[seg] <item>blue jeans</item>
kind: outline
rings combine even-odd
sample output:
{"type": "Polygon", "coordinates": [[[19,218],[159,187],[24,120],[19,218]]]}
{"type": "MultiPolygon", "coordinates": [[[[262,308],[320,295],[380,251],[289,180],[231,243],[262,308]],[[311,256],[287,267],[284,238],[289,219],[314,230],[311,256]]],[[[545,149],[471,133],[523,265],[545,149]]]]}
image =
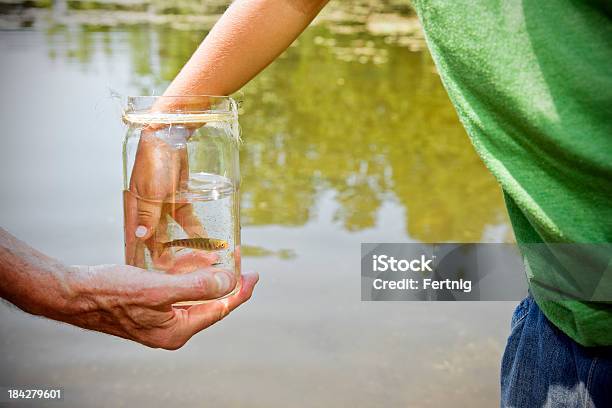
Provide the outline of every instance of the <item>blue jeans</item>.
{"type": "Polygon", "coordinates": [[[612,407],[612,348],[589,348],[581,346],[551,324],[543,314],[532,297],[528,296],[517,307],[512,317],[511,330],[501,364],[501,407],[531,408],[554,407],[612,407]]]}

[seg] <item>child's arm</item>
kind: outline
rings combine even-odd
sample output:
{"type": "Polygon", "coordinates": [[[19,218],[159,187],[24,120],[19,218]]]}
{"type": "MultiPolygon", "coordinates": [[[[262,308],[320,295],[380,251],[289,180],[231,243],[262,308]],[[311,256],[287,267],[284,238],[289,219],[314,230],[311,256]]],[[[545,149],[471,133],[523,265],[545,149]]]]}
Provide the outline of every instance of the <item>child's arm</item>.
{"type": "Polygon", "coordinates": [[[328,0],[237,0],[228,9],[216,24],[199,47],[168,88],[164,95],[227,95],[239,89],[269,64],[288,47],[316,16],[328,0]]]}
{"type": "MultiPolygon", "coordinates": [[[[308,25],[329,0],[236,0],[219,20],[193,55],[165,92],[165,96],[198,95],[228,95],[239,89],[283,52],[308,25]]],[[[153,138],[141,137],[129,188],[137,192],[139,196],[147,198],[169,196],[176,187],[181,165],[160,159],[171,156],[164,152],[164,143],[160,143],[153,138]]],[[[161,203],[153,200],[138,200],[138,203],[126,202],[126,230],[127,262],[138,266],[137,239],[147,243],[155,232],[162,213],[161,203]]],[[[162,102],[155,108],[160,109],[173,108],[163,104],[175,102],[162,102]]]]}

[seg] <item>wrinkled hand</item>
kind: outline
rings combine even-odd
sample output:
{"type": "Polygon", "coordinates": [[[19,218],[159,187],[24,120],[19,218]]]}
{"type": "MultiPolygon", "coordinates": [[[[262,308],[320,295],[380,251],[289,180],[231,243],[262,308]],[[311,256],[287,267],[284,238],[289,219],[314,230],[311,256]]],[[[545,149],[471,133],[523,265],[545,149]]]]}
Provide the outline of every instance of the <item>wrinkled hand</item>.
{"type": "MultiPolygon", "coordinates": [[[[231,292],[236,283],[235,278],[230,272],[210,267],[189,273],[167,274],[146,271],[135,267],[122,265],[102,265],[100,266],[78,266],[71,286],[77,295],[70,310],[62,320],[80,327],[110,334],[132,340],[151,347],[175,350],[184,345],[193,335],[219,321],[251,297],[254,287],[258,280],[258,274],[246,274],[241,277],[240,291],[226,298],[192,306],[172,307],[174,303],[193,300],[214,299],[231,292]]],[[[174,268],[190,269],[193,264],[200,266],[205,262],[210,263],[211,259],[193,253],[177,259],[174,268]]]]}
{"type": "Polygon", "coordinates": [[[155,241],[162,242],[167,241],[167,216],[172,217],[185,231],[190,236],[206,236],[206,232],[195,215],[191,204],[172,201],[176,193],[187,188],[189,173],[187,151],[185,145],[180,143],[181,132],[186,137],[187,128],[173,129],[171,133],[167,129],[146,129],[142,132],[130,180],[130,193],[126,192],[124,198],[125,220],[126,264],[144,267],[144,249],[146,245],[153,256],[153,261],[159,269],[169,269],[172,264],[171,253],[160,254],[155,252],[155,241]]]}

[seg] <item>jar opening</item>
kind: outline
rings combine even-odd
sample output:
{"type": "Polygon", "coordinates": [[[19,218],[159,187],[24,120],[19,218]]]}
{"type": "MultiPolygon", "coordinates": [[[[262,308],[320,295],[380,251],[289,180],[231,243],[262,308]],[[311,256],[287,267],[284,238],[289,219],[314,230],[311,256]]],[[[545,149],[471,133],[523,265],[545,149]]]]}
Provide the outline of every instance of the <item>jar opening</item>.
{"type": "Polygon", "coordinates": [[[186,124],[236,120],[238,115],[236,100],[228,96],[196,95],[187,95],[185,96],[131,96],[127,98],[127,105],[123,112],[123,121],[128,124],[143,125],[156,123],[163,124],[186,124]]]}

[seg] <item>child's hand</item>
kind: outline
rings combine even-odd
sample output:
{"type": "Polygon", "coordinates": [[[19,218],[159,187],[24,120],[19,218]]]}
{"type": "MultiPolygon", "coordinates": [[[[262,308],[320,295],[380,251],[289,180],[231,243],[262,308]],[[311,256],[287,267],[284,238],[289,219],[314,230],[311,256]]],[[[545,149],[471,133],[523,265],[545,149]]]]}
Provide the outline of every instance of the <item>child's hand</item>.
{"type": "Polygon", "coordinates": [[[192,205],[186,202],[176,202],[174,199],[177,192],[187,189],[189,174],[188,161],[186,145],[177,139],[188,137],[185,129],[174,130],[170,135],[167,129],[143,129],[130,180],[130,191],[124,194],[125,215],[126,264],[144,267],[144,249],[146,245],[152,255],[155,265],[162,269],[170,268],[172,261],[169,253],[162,254],[155,251],[156,243],[167,241],[167,216],[172,217],[185,231],[190,236],[207,236],[204,230],[194,213],[192,205]],[[185,133],[182,137],[181,130],[185,133]]]}

